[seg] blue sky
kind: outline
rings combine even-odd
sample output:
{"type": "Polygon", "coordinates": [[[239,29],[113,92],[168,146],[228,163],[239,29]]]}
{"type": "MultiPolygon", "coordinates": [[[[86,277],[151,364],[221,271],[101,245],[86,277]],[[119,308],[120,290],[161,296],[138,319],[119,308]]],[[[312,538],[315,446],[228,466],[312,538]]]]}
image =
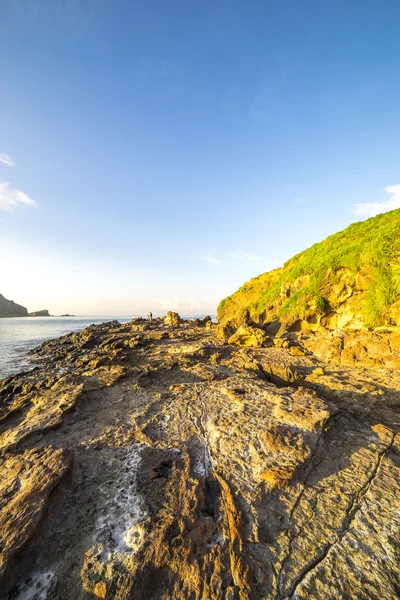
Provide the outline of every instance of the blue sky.
{"type": "Polygon", "coordinates": [[[149,0],[145,1],[97,0],[0,0],[0,219],[1,293],[33,309],[48,308],[52,313],[105,314],[161,313],[173,308],[187,314],[214,312],[218,302],[253,276],[280,265],[287,258],[358,219],[400,206],[400,38],[398,31],[400,8],[399,1],[223,0],[149,0]]]}

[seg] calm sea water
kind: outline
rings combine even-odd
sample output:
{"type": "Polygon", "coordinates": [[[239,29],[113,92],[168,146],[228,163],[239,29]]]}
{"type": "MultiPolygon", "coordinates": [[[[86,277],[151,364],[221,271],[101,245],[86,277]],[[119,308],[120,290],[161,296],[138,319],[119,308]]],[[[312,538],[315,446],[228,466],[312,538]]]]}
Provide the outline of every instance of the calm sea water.
{"type": "MultiPolygon", "coordinates": [[[[11,318],[0,318],[0,379],[12,374],[33,368],[33,364],[28,361],[28,351],[36,347],[44,341],[58,337],[68,333],[81,330],[92,324],[105,322],[117,319],[120,323],[124,323],[132,319],[132,316],[122,317],[91,317],[33,317],[11,318]]],[[[205,315],[194,315],[183,318],[203,317],[205,315]]]]}

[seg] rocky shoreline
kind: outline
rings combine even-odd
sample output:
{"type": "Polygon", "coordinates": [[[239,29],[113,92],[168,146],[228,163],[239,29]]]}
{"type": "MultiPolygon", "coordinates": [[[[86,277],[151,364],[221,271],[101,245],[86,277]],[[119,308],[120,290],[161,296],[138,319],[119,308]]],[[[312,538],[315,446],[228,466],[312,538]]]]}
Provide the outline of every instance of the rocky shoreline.
{"type": "MultiPolygon", "coordinates": [[[[91,327],[42,344],[32,356],[40,368],[0,381],[0,599],[73,600],[95,598],[148,600],[157,599],[223,600],[304,598],[391,599],[399,598],[400,468],[400,376],[394,364],[387,370],[383,360],[360,360],[360,351],[347,361],[341,359],[348,340],[343,340],[336,356],[322,351],[321,339],[311,334],[291,334],[278,338],[251,323],[214,327],[210,321],[182,322],[172,314],[167,321],[137,319],[122,325],[116,321],[91,327]]],[[[390,345],[390,356],[397,359],[397,349],[390,345]]]]}

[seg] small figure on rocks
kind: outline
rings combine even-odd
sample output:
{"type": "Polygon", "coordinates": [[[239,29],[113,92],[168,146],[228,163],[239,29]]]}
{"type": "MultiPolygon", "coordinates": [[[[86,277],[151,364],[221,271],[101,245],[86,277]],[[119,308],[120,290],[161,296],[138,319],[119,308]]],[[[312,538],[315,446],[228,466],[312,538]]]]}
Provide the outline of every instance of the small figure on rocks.
{"type": "Polygon", "coordinates": [[[152,312],[149,312],[148,317],[148,319],[151,323],[152,321],[152,316],[153,318],[152,312]]]}

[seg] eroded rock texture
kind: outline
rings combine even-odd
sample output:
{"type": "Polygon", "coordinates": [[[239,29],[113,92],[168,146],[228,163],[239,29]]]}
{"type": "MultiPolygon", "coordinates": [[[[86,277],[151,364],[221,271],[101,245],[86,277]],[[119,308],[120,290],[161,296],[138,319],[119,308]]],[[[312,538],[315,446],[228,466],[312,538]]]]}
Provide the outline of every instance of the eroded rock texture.
{"type": "MultiPolygon", "coordinates": [[[[400,468],[400,378],[395,370],[357,368],[290,351],[292,347],[237,347],[216,338],[207,323],[167,325],[160,319],[150,323],[138,320],[121,326],[115,321],[41,345],[34,359],[43,365],[30,373],[6,379],[0,385],[0,522],[1,528],[0,597],[23,600],[133,599],[241,600],[248,599],[390,599],[399,598],[400,468]]],[[[244,345],[248,335],[260,335],[243,330],[244,345]]]]}

